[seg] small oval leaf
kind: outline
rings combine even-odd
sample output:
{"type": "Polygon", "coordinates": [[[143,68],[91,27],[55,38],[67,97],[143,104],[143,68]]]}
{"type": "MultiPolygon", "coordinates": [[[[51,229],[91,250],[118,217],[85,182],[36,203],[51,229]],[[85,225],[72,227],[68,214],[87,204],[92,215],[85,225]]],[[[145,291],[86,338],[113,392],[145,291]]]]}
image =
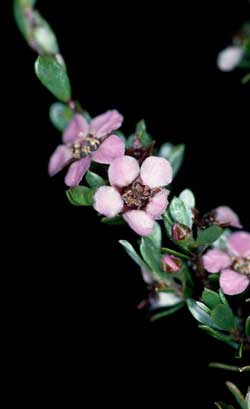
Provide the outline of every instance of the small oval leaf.
{"type": "Polygon", "coordinates": [[[53,125],[61,132],[63,132],[66,128],[72,118],[74,114],[72,110],[66,105],[58,102],[51,105],[49,113],[50,119],[53,125]]]}
{"type": "Polygon", "coordinates": [[[93,200],[94,190],[84,186],[76,186],[72,188],[67,190],[66,193],[67,197],[71,204],[75,205],[76,206],[92,206],[93,204],[93,200]]]}
{"type": "Polygon", "coordinates": [[[228,331],[235,328],[235,318],[233,313],[231,309],[228,305],[222,304],[218,304],[212,311],[211,315],[213,323],[219,327],[223,330],[228,330],[228,331]]]}
{"type": "Polygon", "coordinates": [[[100,176],[93,172],[89,171],[88,171],[86,175],[86,180],[90,187],[96,189],[106,184],[106,181],[100,176]]]}
{"type": "Polygon", "coordinates": [[[57,98],[63,102],[67,102],[71,97],[71,88],[69,80],[67,73],[65,69],[54,57],[48,56],[39,56],[35,63],[35,71],[37,76],[46,88],[57,98]]]}

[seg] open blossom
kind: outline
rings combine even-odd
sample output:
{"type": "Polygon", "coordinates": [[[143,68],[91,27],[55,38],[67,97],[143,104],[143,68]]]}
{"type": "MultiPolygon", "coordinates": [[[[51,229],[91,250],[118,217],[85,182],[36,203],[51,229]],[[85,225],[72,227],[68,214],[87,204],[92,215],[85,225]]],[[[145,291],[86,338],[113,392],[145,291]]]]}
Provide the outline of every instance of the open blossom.
{"type": "Polygon", "coordinates": [[[210,249],[203,257],[203,263],[206,270],[211,273],[215,273],[220,272],[220,286],[224,293],[230,295],[235,295],[241,293],[246,290],[250,282],[250,234],[246,232],[237,232],[230,235],[227,240],[227,249],[224,251],[217,249],[210,249]]]}
{"type": "Polygon", "coordinates": [[[159,219],[166,209],[168,204],[168,197],[169,191],[163,187],[169,184],[172,180],[173,171],[169,162],[163,158],[152,156],[148,157],[142,164],[141,169],[135,157],[125,156],[115,159],[109,167],[108,174],[109,181],[111,186],[102,186],[96,192],[94,198],[94,208],[100,213],[108,217],[112,217],[121,214],[131,228],[141,236],[146,236],[152,233],[155,219],[159,219]]]}
{"type": "Polygon", "coordinates": [[[121,126],[123,118],[116,110],[111,110],[95,118],[88,124],[84,117],[77,113],[70,122],[63,135],[63,144],[58,146],[49,161],[49,173],[51,177],[61,170],[67,165],[70,164],[65,180],[66,185],[71,187],[78,185],[89,168],[92,160],[99,163],[105,164],[109,164],[118,157],[124,155],[125,149],[124,142],[116,135],[110,134],[121,126]]]}

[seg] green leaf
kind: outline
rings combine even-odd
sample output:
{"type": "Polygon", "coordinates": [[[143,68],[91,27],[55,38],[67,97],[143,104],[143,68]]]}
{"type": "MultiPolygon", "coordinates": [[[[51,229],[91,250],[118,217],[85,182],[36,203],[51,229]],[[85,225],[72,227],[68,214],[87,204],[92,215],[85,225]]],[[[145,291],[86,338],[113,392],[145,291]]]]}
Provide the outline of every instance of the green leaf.
{"type": "Polygon", "coordinates": [[[162,236],[161,228],[159,224],[160,223],[154,222],[154,226],[153,231],[150,236],[147,236],[149,240],[150,238],[157,248],[161,248],[162,236]]]}
{"type": "Polygon", "coordinates": [[[250,387],[248,387],[248,391],[246,397],[247,408],[250,409],[250,387]]]}
{"type": "Polygon", "coordinates": [[[202,230],[204,229],[198,229],[198,231],[196,243],[197,247],[207,245],[207,246],[210,245],[219,238],[223,231],[224,230],[220,227],[216,225],[214,225],[202,230]]]}
{"type": "Polygon", "coordinates": [[[25,7],[28,7],[33,8],[35,6],[36,2],[36,0],[19,0],[20,4],[25,7]]]}
{"type": "Polygon", "coordinates": [[[163,157],[169,161],[173,168],[173,175],[175,176],[180,168],[183,161],[185,149],[185,145],[183,144],[178,145],[174,145],[170,143],[166,143],[161,146],[158,155],[163,157]]]}
{"type": "Polygon", "coordinates": [[[96,189],[106,184],[106,181],[101,177],[95,173],[90,171],[88,171],[86,175],[86,180],[90,187],[96,189]]]}
{"type": "Polygon", "coordinates": [[[191,298],[193,293],[194,285],[193,281],[192,276],[186,264],[183,264],[182,267],[183,278],[182,282],[183,288],[183,293],[185,298],[191,298]]]}
{"type": "Polygon", "coordinates": [[[218,239],[213,243],[213,247],[220,248],[218,249],[225,250],[227,247],[227,243],[229,235],[232,233],[230,229],[224,229],[222,233],[218,239]]]}
{"type": "Polygon", "coordinates": [[[67,105],[58,102],[51,105],[49,113],[50,119],[53,125],[61,132],[63,132],[66,128],[70,121],[72,119],[74,114],[72,110],[67,105]]]}
{"type": "Polygon", "coordinates": [[[224,294],[220,288],[219,293],[220,297],[223,304],[224,304],[230,308],[229,304],[224,294]]]}
{"type": "Polygon", "coordinates": [[[136,252],[133,247],[128,241],[124,240],[120,240],[119,242],[124,248],[127,253],[133,260],[136,264],[140,266],[140,268],[146,271],[146,272],[150,272],[150,268],[149,267],[136,252]]]}
{"type": "Polygon", "coordinates": [[[245,332],[246,336],[250,336],[250,315],[246,318],[245,325],[245,332]]]}
{"type": "Polygon", "coordinates": [[[238,347],[238,343],[234,342],[230,335],[226,335],[217,330],[214,329],[209,326],[203,325],[199,325],[199,328],[207,332],[208,334],[216,339],[226,343],[227,344],[235,349],[239,348],[238,347]]]}
{"type": "Polygon", "coordinates": [[[136,135],[137,133],[140,137],[146,130],[146,124],[144,120],[142,120],[138,122],[136,126],[136,135]]]}
{"type": "Polygon", "coordinates": [[[144,120],[141,120],[141,121],[137,123],[135,133],[131,134],[126,141],[126,146],[127,148],[131,148],[133,146],[135,139],[139,137],[141,143],[144,148],[148,147],[152,142],[152,138],[150,134],[146,131],[146,125],[144,120]]]}
{"type": "Polygon", "coordinates": [[[213,327],[213,323],[210,315],[202,309],[196,301],[190,298],[190,299],[187,300],[187,305],[189,309],[189,310],[195,319],[200,323],[209,327],[213,327]]]}
{"type": "Polygon", "coordinates": [[[238,347],[238,348],[235,354],[235,358],[240,359],[242,358],[244,345],[243,344],[242,342],[238,347]]]}
{"type": "Polygon", "coordinates": [[[204,311],[210,315],[211,311],[210,312],[210,307],[209,309],[206,305],[199,301],[196,301],[197,305],[198,306],[204,311]]]}
{"type": "Polygon", "coordinates": [[[241,408],[242,409],[248,409],[247,407],[247,403],[244,397],[238,388],[234,384],[230,382],[226,382],[226,384],[228,388],[233,395],[237,402],[241,408]]]}
{"type": "Polygon", "coordinates": [[[230,330],[235,328],[235,324],[236,324],[234,315],[231,309],[228,305],[222,304],[218,304],[212,311],[211,316],[213,323],[223,330],[230,330]]]}
{"type": "Polygon", "coordinates": [[[185,305],[184,303],[180,303],[173,307],[158,313],[154,314],[150,319],[151,322],[153,322],[159,319],[167,316],[172,314],[176,312],[180,309],[185,305]]]}
{"type": "Polygon", "coordinates": [[[19,0],[14,0],[13,7],[13,11],[15,20],[18,27],[20,31],[27,41],[27,39],[29,38],[30,30],[30,26],[27,17],[25,13],[25,9],[23,6],[21,1],[19,0]]]}
{"type": "Polygon", "coordinates": [[[191,209],[195,207],[195,198],[193,193],[190,189],[187,189],[183,190],[179,196],[179,197],[184,203],[186,207],[187,208],[191,209]]]}
{"type": "Polygon", "coordinates": [[[202,300],[208,307],[212,309],[213,308],[217,305],[222,303],[220,296],[218,293],[207,288],[205,288],[202,294],[202,300]]]}
{"type": "Polygon", "coordinates": [[[174,223],[174,222],[171,217],[169,210],[169,208],[162,216],[164,221],[164,225],[168,236],[170,238],[172,238],[172,227],[174,223]]]}
{"type": "Polygon", "coordinates": [[[183,202],[185,206],[186,210],[187,213],[189,218],[189,222],[188,226],[191,227],[192,227],[193,221],[193,214],[192,210],[195,206],[195,199],[194,195],[190,189],[185,189],[184,192],[183,190],[179,196],[179,197],[183,202]]]}
{"type": "Polygon", "coordinates": [[[76,186],[72,188],[67,190],[66,193],[67,197],[71,204],[75,205],[76,206],[89,206],[93,205],[93,200],[94,190],[84,186],[76,186]]]}
{"type": "Polygon", "coordinates": [[[140,250],[143,258],[154,274],[156,274],[157,278],[161,279],[165,278],[165,273],[162,271],[161,266],[161,256],[160,247],[156,247],[155,243],[149,238],[147,237],[142,237],[141,240],[140,250]]]}
{"type": "Polygon", "coordinates": [[[247,74],[243,77],[241,81],[243,85],[248,84],[246,83],[250,82],[250,73],[247,74]]]}
{"type": "Polygon", "coordinates": [[[192,220],[190,220],[190,216],[187,211],[186,207],[184,203],[181,198],[174,197],[171,202],[169,207],[170,213],[175,222],[182,224],[184,224],[186,226],[191,227],[192,225],[192,220]]]}
{"type": "Polygon", "coordinates": [[[142,120],[138,122],[136,126],[136,132],[135,136],[139,136],[141,142],[143,146],[144,147],[145,147],[149,146],[152,142],[152,138],[150,134],[146,131],[146,124],[144,120],[142,120]]]}
{"type": "Polygon", "coordinates": [[[242,367],[229,365],[221,363],[215,362],[211,362],[210,364],[209,362],[209,367],[214,368],[216,368],[229,371],[242,373],[245,372],[250,372],[250,366],[244,366],[242,367]]]}
{"type": "Polygon", "coordinates": [[[232,405],[228,405],[223,402],[216,402],[214,403],[216,407],[216,408],[221,409],[235,409],[232,405]]]}
{"type": "Polygon", "coordinates": [[[102,223],[110,225],[120,225],[125,223],[124,219],[120,216],[116,216],[111,218],[107,217],[103,217],[101,220],[102,223]]]}
{"type": "Polygon", "coordinates": [[[63,102],[67,102],[71,97],[71,88],[68,76],[65,69],[58,63],[54,57],[48,56],[39,56],[35,64],[35,70],[36,74],[45,87],[58,99],[63,102]]]}
{"type": "Polygon", "coordinates": [[[45,54],[55,54],[59,53],[59,48],[58,44],[57,39],[52,29],[46,20],[41,16],[39,12],[35,11],[33,12],[32,33],[32,37],[37,49],[42,53],[45,54]]]}

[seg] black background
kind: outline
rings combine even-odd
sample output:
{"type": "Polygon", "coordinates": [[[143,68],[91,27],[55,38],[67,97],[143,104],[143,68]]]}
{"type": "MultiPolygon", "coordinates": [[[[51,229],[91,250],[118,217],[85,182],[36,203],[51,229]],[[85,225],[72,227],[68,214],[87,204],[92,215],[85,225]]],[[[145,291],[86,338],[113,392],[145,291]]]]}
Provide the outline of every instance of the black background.
{"type": "MultiPolygon", "coordinates": [[[[12,137],[9,148],[15,150],[19,159],[14,165],[16,177],[12,185],[21,187],[21,194],[15,199],[15,211],[22,226],[12,240],[17,244],[19,260],[24,267],[14,275],[13,280],[20,290],[14,315],[21,355],[23,342],[32,356],[31,373],[43,373],[42,381],[34,376],[38,391],[35,402],[39,402],[47,391],[53,391],[53,402],[67,395],[72,405],[77,397],[84,403],[88,396],[91,400],[90,407],[94,406],[98,397],[108,406],[134,405],[138,407],[150,402],[156,407],[207,407],[225,395],[224,380],[238,378],[207,369],[208,361],[215,360],[233,362],[232,350],[201,333],[187,313],[183,312],[153,324],[149,323],[145,312],[138,312],[137,305],[146,293],[138,269],[118,245],[118,239],[126,238],[136,243],[135,236],[124,227],[108,227],[99,223],[97,215],[90,209],[72,207],[66,200],[62,174],[50,179],[47,175],[47,160],[60,140],[60,135],[48,121],[48,107],[55,100],[41,85],[33,73],[34,54],[26,45],[18,32],[8,11],[4,16],[4,39],[3,43],[7,76],[12,78],[7,106],[8,122],[12,137]]],[[[186,160],[174,183],[174,191],[178,193],[186,186],[196,193],[198,205],[202,212],[226,203],[238,212],[245,227],[249,230],[249,86],[240,85],[241,72],[221,73],[216,69],[216,57],[219,51],[230,43],[231,36],[250,15],[249,1],[182,2],[152,3],[107,2],[53,1],[38,1],[38,8],[49,21],[57,34],[72,82],[74,94],[93,116],[112,108],[118,109],[125,117],[123,129],[127,135],[133,131],[135,123],[142,118],[146,120],[148,128],[159,144],[165,141],[187,144],[186,160]]],[[[242,386],[246,385],[246,377],[242,375],[242,386]]]]}

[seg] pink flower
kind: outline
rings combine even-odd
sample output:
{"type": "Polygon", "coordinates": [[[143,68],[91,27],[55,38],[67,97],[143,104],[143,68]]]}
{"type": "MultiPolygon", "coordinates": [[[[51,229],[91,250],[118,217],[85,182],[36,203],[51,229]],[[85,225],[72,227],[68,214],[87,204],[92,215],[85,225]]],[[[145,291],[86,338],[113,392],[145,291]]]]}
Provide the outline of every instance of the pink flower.
{"type": "Polygon", "coordinates": [[[100,213],[108,217],[113,217],[121,213],[126,221],[133,230],[142,236],[147,236],[151,234],[154,226],[154,220],[159,219],[166,209],[168,204],[168,197],[169,191],[163,188],[172,181],[172,168],[169,162],[165,159],[160,157],[150,156],[142,163],[141,168],[135,158],[128,156],[124,156],[114,160],[109,167],[108,172],[109,181],[111,186],[102,186],[96,192],[94,198],[94,208],[100,213]]]}
{"type": "Polygon", "coordinates": [[[242,228],[238,215],[229,207],[225,206],[221,206],[214,209],[214,215],[216,222],[220,224],[220,225],[231,226],[237,228],[242,228]]]}
{"type": "Polygon", "coordinates": [[[118,157],[124,155],[125,149],[124,143],[118,136],[110,134],[121,126],[123,118],[116,110],[111,110],[95,118],[88,124],[84,117],[77,113],[70,122],[63,135],[63,144],[58,146],[49,161],[49,175],[53,176],[67,165],[70,164],[65,180],[66,185],[71,187],[78,185],[89,168],[92,160],[99,163],[109,164],[118,157]]]}
{"type": "Polygon", "coordinates": [[[220,286],[224,293],[230,295],[235,295],[241,293],[246,290],[250,282],[250,234],[246,232],[237,232],[230,235],[227,240],[227,250],[223,251],[218,249],[209,250],[203,257],[203,265],[208,272],[213,273],[221,272],[220,277],[220,286]]]}

